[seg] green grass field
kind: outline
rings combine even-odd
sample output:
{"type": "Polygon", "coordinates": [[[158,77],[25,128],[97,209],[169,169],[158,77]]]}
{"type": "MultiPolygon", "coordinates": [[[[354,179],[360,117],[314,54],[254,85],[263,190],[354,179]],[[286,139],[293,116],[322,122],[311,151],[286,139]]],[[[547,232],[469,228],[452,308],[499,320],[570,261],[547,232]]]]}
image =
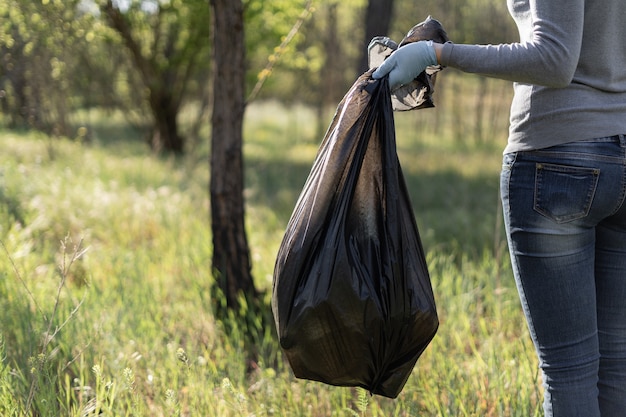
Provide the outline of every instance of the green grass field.
{"type": "MultiPolygon", "coordinates": [[[[229,323],[216,323],[211,316],[210,236],[207,155],[201,150],[183,159],[151,157],[128,129],[94,125],[91,143],[50,139],[36,134],[0,131],[0,415],[5,416],[435,416],[539,416],[541,392],[536,362],[512,279],[498,207],[498,177],[504,132],[491,143],[461,142],[448,132],[428,130],[434,110],[397,115],[398,149],[427,256],[441,323],[437,336],[424,353],[399,398],[392,400],[370,395],[361,389],[332,387],[319,383],[295,379],[281,356],[273,330],[259,328],[258,343],[262,356],[254,373],[246,375],[242,334],[236,314],[229,323]]],[[[308,173],[318,145],[312,113],[305,108],[268,103],[249,107],[245,127],[247,222],[255,278],[260,289],[270,289],[274,260],[289,216],[308,173]]],[[[260,320],[249,316],[247,320],[260,326],[260,320]]]]}

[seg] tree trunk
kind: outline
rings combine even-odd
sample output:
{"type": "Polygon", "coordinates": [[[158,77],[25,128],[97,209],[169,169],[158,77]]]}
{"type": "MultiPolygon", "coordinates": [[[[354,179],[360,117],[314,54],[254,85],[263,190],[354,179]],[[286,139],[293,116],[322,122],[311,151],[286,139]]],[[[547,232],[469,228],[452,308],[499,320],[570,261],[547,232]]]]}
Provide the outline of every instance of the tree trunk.
{"type": "Polygon", "coordinates": [[[376,36],[388,36],[393,9],[394,0],[369,0],[366,8],[364,21],[365,25],[364,35],[362,43],[361,56],[358,65],[357,72],[360,74],[368,70],[368,62],[367,47],[372,38],[376,36]]]}
{"type": "Polygon", "coordinates": [[[184,153],[184,138],[179,134],[177,122],[178,107],[171,96],[165,92],[158,93],[152,91],[150,99],[150,107],[155,119],[153,128],[150,136],[148,140],[151,149],[157,152],[170,152],[180,154],[184,153]]]}
{"type": "Polygon", "coordinates": [[[244,224],[242,130],[245,105],[245,52],[243,18],[243,6],[241,0],[210,0],[214,10],[214,60],[215,64],[214,83],[214,98],[212,122],[210,192],[213,241],[213,254],[212,263],[213,271],[219,286],[223,293],[228,308],[235,309],[239,307],[239,295],[256,300],[257,294],[252,278],[248,244],[244,224]]]}

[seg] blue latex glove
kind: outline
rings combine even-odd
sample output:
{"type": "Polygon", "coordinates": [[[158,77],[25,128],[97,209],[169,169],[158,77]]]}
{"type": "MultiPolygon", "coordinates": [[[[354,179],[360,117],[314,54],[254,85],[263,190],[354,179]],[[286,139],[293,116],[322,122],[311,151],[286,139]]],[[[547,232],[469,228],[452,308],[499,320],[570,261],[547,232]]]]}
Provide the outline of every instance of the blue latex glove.
{"type": "Polygon", "coordinates": [[[389,83],[392,90],[402,85],[409,83],[429,66],[434,66],[438,64],[432,41],[420,41],[404,45],[392,53],[371,76],[375,79],[380,79],[389,73],[389,83]]]}

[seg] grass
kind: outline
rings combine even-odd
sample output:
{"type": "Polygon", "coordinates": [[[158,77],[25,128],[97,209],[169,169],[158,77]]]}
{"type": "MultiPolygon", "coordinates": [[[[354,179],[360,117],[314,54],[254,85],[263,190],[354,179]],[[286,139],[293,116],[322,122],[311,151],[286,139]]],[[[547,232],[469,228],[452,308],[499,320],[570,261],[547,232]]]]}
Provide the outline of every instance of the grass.
{"type": "MultiPolygon", "coordinates": [[[[401,395],[395,400],[372,396],[360,389],[332,387],[294,378],[280,353],[272,329],[260,329],[260,320],[248,318],[258,329],[258,342],[262,356],[255,371],[247,376],[244,358],[242,319],[235,314],[228,323],[215,322],[211,314],[210,237],[207,167],[197,160],[158,158],[147,154],[141,142],[134,142],[132,132],[121,127],[93,133],[98,140],[91,143],[53,140],[31,133],[0,131],[0,243],[0,415],[7,416],[427,416],[538,416],[541,393],[536,361],[514,287],[498,214],[497,187],[501,142],[459,142],[451,132],[432,133],[433,110],[397,115],[398,149],[427,254],[441,322],[440,331],[419,361],[401,395]]],[[[269,290],[275,257],[285,227],[319,144],[312,112],[305,108],[266,103],[248,108],[245,130],[247,224],[257,287],[269,290]]],[[[94,128],[102,121],[92,116],[94,128]]]]}

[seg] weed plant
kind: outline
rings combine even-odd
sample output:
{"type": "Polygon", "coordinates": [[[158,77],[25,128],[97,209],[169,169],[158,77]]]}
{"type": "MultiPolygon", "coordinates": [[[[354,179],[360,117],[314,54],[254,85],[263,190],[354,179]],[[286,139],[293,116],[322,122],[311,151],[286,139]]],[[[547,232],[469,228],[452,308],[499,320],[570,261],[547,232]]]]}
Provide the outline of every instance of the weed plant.
{"type": "MultiPolygon", "coordinates": [[[[439,332],[420,360],[400,396],[393,400],[370,395],[362,389],[334,387],[294,378],[280,351],[275,334],[244,308],[225,322],[216,322],[211,315],[211,297],[208,167],[194,160],[150,156],[131,136],[107,141],[107,132],[90,132],[97,141],[85,142],[45,138],[35,134],[0,131],[0,303],[0,416],[21,416],[386,416],[539,416],[540,386],[536,363],[514,287],[500,223],[497,191],[501,146],[468,143],[461,145],[444,131],[434,135],[418,123],[431,116],[415,114],[397,116],[398,150],[427,254],[441,322],[439,332]],[[255,328],[260,357],[251,373],[246,366],[242,323],[255,328]]],[[[318,148],[317,121],[308,109],[265,103],[248,108],[245,135],[247,222],[255,280],[267,303],[275,257],[287,222],[318,148]]]]}

